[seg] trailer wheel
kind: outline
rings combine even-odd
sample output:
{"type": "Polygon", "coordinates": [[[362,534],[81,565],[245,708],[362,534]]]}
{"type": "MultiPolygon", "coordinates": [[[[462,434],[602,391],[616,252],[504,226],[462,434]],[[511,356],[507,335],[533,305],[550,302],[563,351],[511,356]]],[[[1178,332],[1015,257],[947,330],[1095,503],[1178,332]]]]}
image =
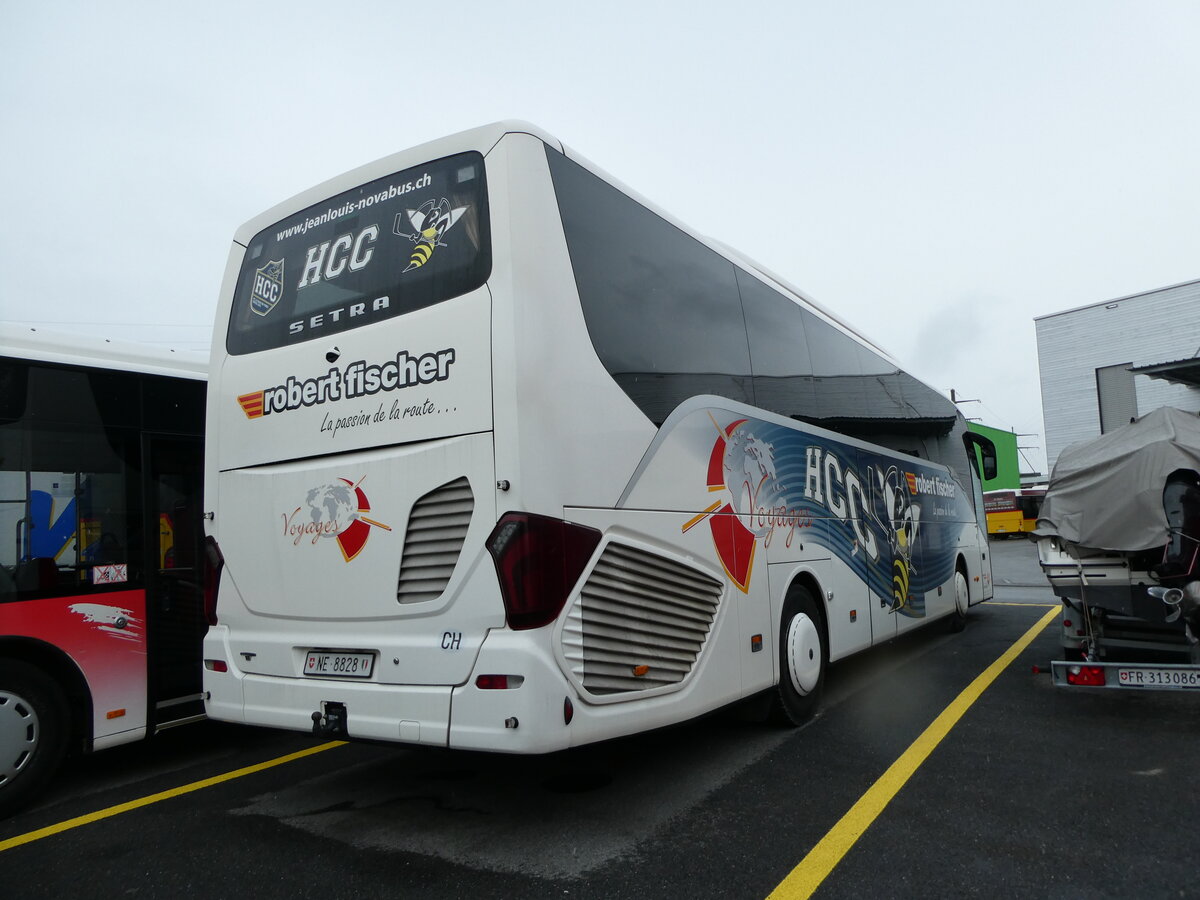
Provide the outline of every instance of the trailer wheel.
{"type": "Polygon", "coordinates": [[[781,618],[779,645],[780,679],[773,699],[770,719],[777,724],[797,727],[811,717],[818,707],[823,687],[828,657],[827,641],[815,599],[806,588],[796,585],[789,591],[781,618]]]}
{"type": "Polygon", "coordinates": [[[965,572],[961,566],[956,568],[953,581],[955,606],[953,611],[947,620],[947,627],[950,633],[961,633],[966,627],[969,604],[969,586],[965,572]]]}
{"type": "Polygon", "coordinates": [[[59,686],[39,669],[18,661],[0,662],[0,816],[7,816],[24,805],[46,784],[56,771],[67,749],[68,715],[66,700],[59,686]]]}

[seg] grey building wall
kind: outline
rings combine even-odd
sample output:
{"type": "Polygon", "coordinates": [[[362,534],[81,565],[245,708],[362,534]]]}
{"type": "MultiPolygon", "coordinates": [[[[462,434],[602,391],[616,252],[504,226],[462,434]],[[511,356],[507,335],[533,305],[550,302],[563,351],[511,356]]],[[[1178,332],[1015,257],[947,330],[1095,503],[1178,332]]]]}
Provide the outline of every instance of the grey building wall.
{"type": "MultiPolygon", "coordinates": [[[[1035,318],[1047,459],[1050,471],[1064,446],[1101,435],[1100,400],[1097,387],[1097,370],[1124,364],[1139,366],[1191,358],[1200,354],[1200,280],[1035,318]]],[[[1172,406],[1191,411],[1200,411],[1200,389],[1142,375],[1133,375],[1137,416],[1163,406],[1172,406]]],[[[1103,374],[1111,381],[1111,372],[1103,374]]]]}

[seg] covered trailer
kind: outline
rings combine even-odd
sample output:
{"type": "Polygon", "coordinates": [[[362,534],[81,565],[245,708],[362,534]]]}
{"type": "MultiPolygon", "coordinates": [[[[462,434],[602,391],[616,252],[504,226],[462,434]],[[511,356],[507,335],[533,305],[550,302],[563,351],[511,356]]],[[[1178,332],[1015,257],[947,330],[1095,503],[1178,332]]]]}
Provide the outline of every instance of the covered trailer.
{"type": "Polygon", "coordinates": [[[1126,427],[1064,449],[1055,465],[1035,533],[1042,569],[1063,606],[1062,637],[1065,658],[1052,664],[1056,683],[1094,687],[1200,689],[1200,416],[1165,406],[1133,421],[1126,427]]]}

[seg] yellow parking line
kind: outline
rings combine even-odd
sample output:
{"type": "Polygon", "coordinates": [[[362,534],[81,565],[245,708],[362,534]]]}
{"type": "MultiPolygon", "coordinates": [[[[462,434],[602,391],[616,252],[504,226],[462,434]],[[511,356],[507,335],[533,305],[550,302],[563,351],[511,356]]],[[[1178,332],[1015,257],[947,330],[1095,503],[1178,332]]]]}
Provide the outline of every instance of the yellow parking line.
{"type": "Polygon", "coordinates": [[[773,891],[767,900],[800,900],[810,897],[855,843],[866,831],[913,774],[969,708],[1000,674],[1059,614],[1055,606],[982,673],[952,702],[888,769],[773,891]]]}
{"type": "Polygon", "coordinates": [[[213,786],[344,745],[346,741],[333,741],[260,763],[133,800],[7,839],[0,842],[1,852],[69,830],[156,803],[168,799],[213,786]]]}
{"type": "Polygon", "coordinates": [[[1061,604],[1053,604],[1042,602],[1035,602],[1027,603],[1023,602],[1001,601],[990,600],[986,602],[988,606],[995,606],[999,605],[1023,607],[1032,607],[1051,608],[1056,609],[1060,608],[1061,604]]]}

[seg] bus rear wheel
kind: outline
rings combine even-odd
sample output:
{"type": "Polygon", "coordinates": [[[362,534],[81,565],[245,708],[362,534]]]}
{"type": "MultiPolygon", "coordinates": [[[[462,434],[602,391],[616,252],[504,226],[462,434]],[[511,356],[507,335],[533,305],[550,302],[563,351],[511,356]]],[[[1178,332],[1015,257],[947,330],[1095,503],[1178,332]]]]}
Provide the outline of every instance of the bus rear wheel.
{"type": "Polygon", "coordinates": [[[770,719],[779,725],[798,726],[810,718],[818,708],[824,683],[828,657],[826,638],[816,602],[810,591],[801,586],[795,586],[789,591],[781,618],[779,645],[780,676],[773,702],[770,719]]]}
{"type": "Polygon", "coordinates": [[[18,661],[0,662],[0,816],[7,816],[27,803],[49,780],[58,768],[67,748],[67,705],[62,692],[54,681],[37,668],[18,661]]]}

